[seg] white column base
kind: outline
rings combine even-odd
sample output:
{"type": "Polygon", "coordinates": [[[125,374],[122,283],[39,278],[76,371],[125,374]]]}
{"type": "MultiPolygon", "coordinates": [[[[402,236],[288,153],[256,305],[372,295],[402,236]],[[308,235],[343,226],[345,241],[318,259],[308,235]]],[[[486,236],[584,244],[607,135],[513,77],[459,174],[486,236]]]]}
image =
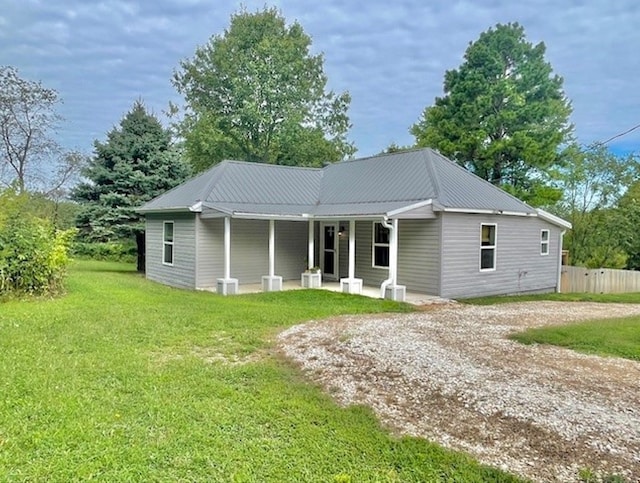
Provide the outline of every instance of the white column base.
{"type": "Polygon", "coordinates": [[[266,276],[262,276],[262,292],[267,292],[282,291],[282,286],[283,280],[281,276],[266,276]]]}
{"type": "Polygon", "coordinates": [[[341,278],[340,281],[341,292],[345,293],[362,295],[363,280],[358,278],[341,278]]]}
{"type": "Polygon", "coordinates": [[[233,295],[238,294],[238,279],[228,278],[230,279],[217,279],[217,293],[221,295],[233,295]]]}
{"type": "Polygon", "coordinates": [[[406,298],[406,286],[398,285],[388,285],[385,290],[385,299],[396,301],[404,302],[406,298]]]}
{"type": "Polygon", "coordinates": [[[304,288],[308,288],[317,289],[321,288],[321,271],[315,272],[303,272],[301,275],[301,286],[304,288]]]}

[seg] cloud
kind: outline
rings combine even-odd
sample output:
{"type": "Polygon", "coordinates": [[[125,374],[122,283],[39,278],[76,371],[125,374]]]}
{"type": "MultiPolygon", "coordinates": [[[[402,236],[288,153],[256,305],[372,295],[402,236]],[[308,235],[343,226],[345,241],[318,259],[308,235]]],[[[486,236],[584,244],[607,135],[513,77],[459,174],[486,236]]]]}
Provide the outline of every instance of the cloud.
{"type": "MultiPolygon", "coordinates": [[[[566,93],[573,102],[573,118],[579,140],[585,143],[609,137],[640,122],[636,108],[640,103],[640,91],[636,86],[640,71],[640,58],[635,51],[640,42],[640,8],[635,1],[552,1],[510,2],[506,0],[448,1],[402,0],[396,3],[379,0],[345,2],[336,0],[311,3],[283,0],[274,3],[290,22],[297,20],[313,39],[313,51],[323,53],[330,88],[339,92],[347,90],[353,95],[350,116],[354,126],[351,135],[362,155],[377,153],[393,141],[404,145],[413,141],[407,130],[442,91],[444,71],[458,67],[469,43],[494,24],[520,21],[532,43],[544,41],[553,70],[564,77],[566,93]]],[[[62,143],[90,149],[93,139],[101,138],[127,111],[139,96],[158,113],[172,100],[180,100],[170,82],[173,70],[213,35],[224,32],[231,15],[240,6],[205,0],[157,0],[153,2],[60,0],[56,3],[31,0],[19,3],[8,2],[0,14],[0,65],[16,65],[25,77],[42,80],[45,86],[56,88],[64,99],[62,113],[67,119],[61,130],[62,143]]],[[[635,132],[615,142],[640,151],[640,132],[635,132]]],[[[264,0],[244,2],[249,11],[263,8],[264,0]]]]}

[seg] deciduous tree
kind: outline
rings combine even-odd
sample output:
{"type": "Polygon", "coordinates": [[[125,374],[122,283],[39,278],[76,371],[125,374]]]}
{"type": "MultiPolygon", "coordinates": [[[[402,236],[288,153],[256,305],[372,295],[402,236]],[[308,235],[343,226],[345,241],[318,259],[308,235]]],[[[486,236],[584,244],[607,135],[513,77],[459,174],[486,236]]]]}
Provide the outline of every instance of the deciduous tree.
{"type": "Polygon", "coordinates": [[[354,153],[354,147],[345,137],[350,126],[347,112],[350,101],[349,93],[336,94],[326,90],[327,79],[323,67],[323,55],[310,53],[311,40],[297,21],[289,25],[276,8],[265,8],[254,13],[244,10],[232,15],[229,28],[222,34],[213,36],[206,45],[199,47],[192,58],[181,62],[180,69],[174,74],[173,82],[178,91],[185,96],[187,110],[180,131],[185,140],[187,154],[196,170],[202,170],[223,159],[228,158],[276,164],[299,165],[319,165],[324,162],[339,160],[354,153]]]}
{"type": "Polygon", "coordinates": [[[457,69],[447,71],[444,80],[444,96],[436,98],[434,105],[425,109],[420,120],[411,129],[417,145],[435,148],[481,177],[512,192],[526,201],[543,205],[557,200],[560,193],[549,189],[546,178],[546,171],[559,161],[560,146],[567,141],[572,131],[569,121],[571,106],[563,90],[563,79],[553,73],[551,65],[545,60],[545,46],[542,42],[534,45],[526,40],[524,28],[515,22],[505,25],[499,24],[480,35],[479,39],[469,45],[464,56],[464,63],[457,69]]]}
{"type": "Polygon", "coordinates": [[[73,198],[82,204],[77,220],[77,225],[85,239],[92,241],[110,241],[124,238],[135,237],[138,250],[138,271],[144,271],[144,220],[134,209],[183,181],[189,173],[189,168],[173,145],[170,133],[161,124],[157,118],[147,112],[142,102],[138,100],[117,126],[108,133],[106,142],[95,141],[95,154],[82,173],[87,180],[73,190],[73,198]]]}

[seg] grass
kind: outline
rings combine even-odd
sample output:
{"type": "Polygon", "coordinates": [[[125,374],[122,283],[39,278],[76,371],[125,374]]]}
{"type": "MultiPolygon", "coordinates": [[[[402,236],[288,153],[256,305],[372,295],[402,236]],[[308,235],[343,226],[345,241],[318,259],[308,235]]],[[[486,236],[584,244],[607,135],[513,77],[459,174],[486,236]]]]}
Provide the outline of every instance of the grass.
{"type": "Polygon", "coordinates": [[[421,439],[395,437],[380,426],[370,410],[363,407],[339,408],[325,393],[305,380],[296,369],[273,352],[273,337],[283,328],[305,320],[340,314],[412,310],[407,305],[321,291],[300,291],[228,297],[168,288],[145,280],[128,265],[87,261],[75,263],[68,281],[68,295],[52,300],[10,301],[0,305],[0,481],[321,481],[332,482],[403,481],[517,481],[513,476],[479,464],[464,454],[449,451],[421,439]]]}
{"type": "Polygon", "coordinates": [[[530,344],[534,343],[555,345],[565,347],[585,353],[619,357],[640,361],[640,317],[635,316],[621,319],[591,321],[560,326],[530,329],[524,332],[512,335],[511,338],[521,343],[530,344]]]}
{"type": "Polygon", "coordinates": [[[640,304],[640,293],[601,294],[585,293],[548,293],[546,294],[534,294],[506,296],[492,296],[458,300],[461,302],[476,305],[491,305],[509,303],[535,301],[551,301],[574,302],[589,302],[612,303],[636,303],[640,304]]]}

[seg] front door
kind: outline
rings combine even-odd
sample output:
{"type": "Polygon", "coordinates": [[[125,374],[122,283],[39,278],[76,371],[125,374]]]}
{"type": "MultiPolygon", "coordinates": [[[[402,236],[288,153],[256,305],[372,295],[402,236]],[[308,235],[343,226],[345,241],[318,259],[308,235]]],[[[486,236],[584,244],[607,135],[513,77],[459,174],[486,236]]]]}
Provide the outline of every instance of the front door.
{"type": "Polygon", "coordinates": [[[333,280],[337,280],[338,276],[338,225],[333,223],[322,224],[321,237],[321,266],[323,277],[324,279],[333,280]]]}

